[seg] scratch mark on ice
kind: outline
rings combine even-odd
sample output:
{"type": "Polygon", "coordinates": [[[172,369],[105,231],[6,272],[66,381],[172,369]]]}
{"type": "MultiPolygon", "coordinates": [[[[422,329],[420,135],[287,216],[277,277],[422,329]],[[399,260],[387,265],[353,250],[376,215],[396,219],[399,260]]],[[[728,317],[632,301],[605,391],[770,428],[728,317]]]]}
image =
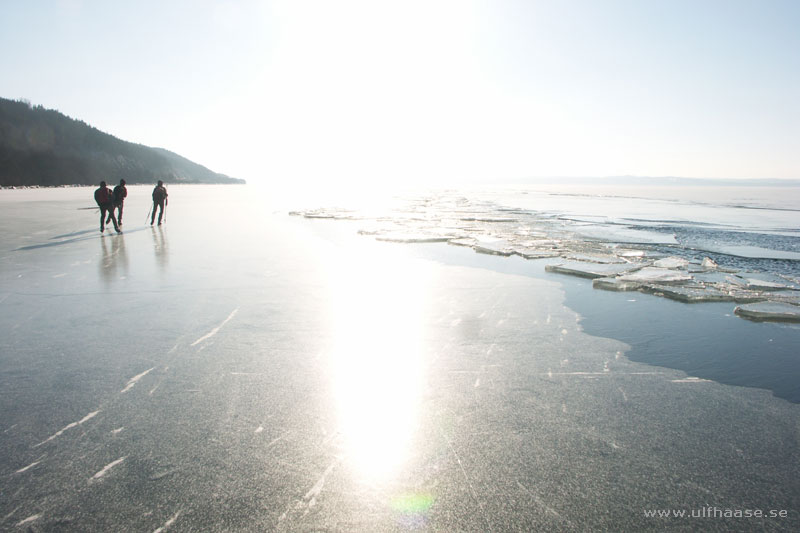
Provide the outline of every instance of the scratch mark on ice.
{"type": "Polygon", "coordinates": [[[7,520],[16,513],[16,511],[22,506],[20,505],[15,508],[9,513],[3,517],[0,521],[0,522],[4,522],[7,520]]]}
{"type": "Polygon", "coordinates": [[[40,514],[37,514],[30,516],[22,520],[15,525],[18,527],[34,521],[40,518],[41,516],[40,514]]]}
{"type": "Polygon", "coordinates": [[[540,506],[544,508],[546,512],[550,513],[557,517],[561,517],[560,513],[559,513],[554,509],[541,500],[539,496],[535,494],[531,491],[523,484],[519,481],[517,481],[517,485],[532,497],[535,502],[540,506]]]}
{"type": "Polygon", "coordinates": [[[34,448],[46,443],[58,437],[68,430],[83,424],[97,415],[101,411],[99,410],[87,414],[84,418],[76,422],[72,422],[54,434],[49,437],[45,440],[33,446],[34,448]]]}
{"type": "Polygon", "coordinates": [[[620,387],[618,389],[621,393],[623,396],[624,401],[626,402],[628,401],[628,397],[624,390],[620,387]]]}
{"type": "Polygon", "coordinates": [[[90,480],[94,479],[94,480],[102,478],[107,472],[117,465],[121,463],[125,460],[127,456],[124,456],[110,463],[101,469],[101,470],[94,474],[90,480]]]}
{"type": "Polygon", "coordinates": [[[259,426],[259,427],[255,429],[254,433],[258,434],[259,433],[263,432],[264,429],[263,426],[259,426]]]}
{"type": "Polygon", "coordinates": [[[22,473],[34,467],[40,463],[43,456],[39,458],[34,462],[22,468],[21,468],[15,472],[17,474],[22,473]]]}
{"type": "Polygon", "coordinates": [[[447,444],[457,463],[461,471],[467,486],[473,499],[476,503],[487,526],[487,531],[492,531],[491,524],[486,516],[484,506],[475,489],[462,462],[460,457],[442,428],[440,426],[440,433],[447,444]]]}
{"type": "Polygon", "coordinates": [[[119,433],[125,429],[124,426],[119,428],[118,428],[111,431],[111,433],[115,435],[119,433]]]}
{"type": "Polygon", "coordinates": [[[193,342],[190,346],[194,346],[213,336],[217,334],[220,329],[229,321],[235,316],[238,311],[238,307],[231,312],[231,313],[221,324],[210,331],[210,332],[193,342]]]}
{"type": "Polygon", "coordinates": [[[182,511],[179,510],[168,520],[164,523],[164,525],[156,529],[153,533],[160,533],[164,532],[167,528],[174,524],[177,519],[180,515],[182,511]]]}
{"type": "Polygon", "coordinates": [[[711,382],[711,380],[695,377],[688,377],[681,379],[677,379],[671,380],[671,382],[676,383],[700,383],[711,382]]]}
{"type": "Polygon", "coordinates": [[[335,459],[326,469],[322,475],[305,495],[302,499],[290,504],[284,513],[279,517],[278,522],[282,522],[288,517],[290,513],[298,513],[303,510],[302,516],[306,516],[309,512],[316,504],[316,499],[319,495],[324,487],[326,480],[338,463],[339,459],[335,459]]]}
{"type": "Polygon", "coordinates": [[[267,448],[271,447],[272,446],[278,442],[284,439],[289,433],[290,432],[287,432],[274,439],[267,444],[267,448]]]}
{"type": "Polygon", "coordinates": [[[135,376],[128,381],[126,387],[120,393],[124,393],[130,390],[139,380],[150,372],[156,368],[153,367],[135,376]]]}
{"type": "Polygon", "coordinates": [[[333,470],[337,464],[338,460],[334,460],[326,469],[322,475],[307,493],[304,497],[304,499],[307,503],[307,508],[304,514],[306,514],[311,507],[315,506],[317,496],[321,493],[327,478],[333,470]]]}

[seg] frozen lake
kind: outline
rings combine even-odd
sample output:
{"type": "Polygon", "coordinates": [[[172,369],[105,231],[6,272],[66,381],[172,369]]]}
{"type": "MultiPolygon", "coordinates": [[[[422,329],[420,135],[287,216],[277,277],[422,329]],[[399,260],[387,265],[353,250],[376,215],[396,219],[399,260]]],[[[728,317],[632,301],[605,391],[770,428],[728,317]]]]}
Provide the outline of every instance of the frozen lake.
{"type": "MultiPolygon", "coordinates": [[[[165,226],[144,225],[151,187],[130,187],[122,235],[100,235],[90,189],[0,191],[0,493],[0,530],[160,531],[396,531],[617,530],[794,531],[800,528],[800,405],[777,398],[767,389],[731,386],[683,372],[627,359],[623,341],[589,335],[569,301],[565,277],[526,275],[498,265],[507,258],[483,256],[479,265],[453,257],[447,244],[405,245],[356,236],[351,223],[290,217],[249,186],[173,186],[165,226]],[[723,517],[747,511],[787,515],[774,518],[723,517]],[[649,517],[651,511],[687,514],[684,518],[649,517]]],[[[779,238],[792,228],[768,227],[779,238]]]]}

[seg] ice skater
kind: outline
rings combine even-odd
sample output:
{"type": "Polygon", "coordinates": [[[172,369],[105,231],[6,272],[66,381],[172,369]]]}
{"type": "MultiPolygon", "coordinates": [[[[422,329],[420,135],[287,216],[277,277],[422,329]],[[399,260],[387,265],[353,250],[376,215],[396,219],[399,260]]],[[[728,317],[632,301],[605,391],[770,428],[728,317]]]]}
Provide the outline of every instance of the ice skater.
{"type": "Polygon", "coordinates": [[[101,181],[99,188],[95,190],[94,197],[100,209],[100,229],[101,233],[104,232],[106,220],[106,215],[112,222],[117,233],[121,233],[115,216],[114,215],[112,190],[108,189],[105,181],[101,181]]]}
{"type": "Polygon", "coordinates": [[[111,216],[116,208],[117,212],[117,220],[118,226],[122,227],[123,206],[124,200],[127,196],[126,182],[123,178],[113,190],[112,199],[113,204],[109,216],[106,221],[107,225],[111,220],[111,216]]]}
{"type": "Polygon", "coordinates": [[[153,206],[150,225],[152,226],[155,220],[156,210],[159,206],[160,208],[158,219],[158,225],[161,225],[162,221],[162,217],[165,209],[165,205],[168,205],[168,194],[166,189],[163,185],[163,181],[159,180],[156,187],[154,189],[152,194],[153,202],[153,206]]]}

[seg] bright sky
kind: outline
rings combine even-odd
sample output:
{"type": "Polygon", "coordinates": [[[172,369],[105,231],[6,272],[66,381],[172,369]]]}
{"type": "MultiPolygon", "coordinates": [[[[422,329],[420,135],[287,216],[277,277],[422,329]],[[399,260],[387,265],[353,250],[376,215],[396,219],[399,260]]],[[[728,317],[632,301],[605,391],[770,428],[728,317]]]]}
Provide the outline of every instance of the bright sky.
{"type": "Polygon", "coordinates": [[[800,178],[800,0],[733,0],[504,0],[162,1],[0,0],[0,97],[26,99],[80,119],[122,139],[167,148],[218,171],[253,182],[314,185],[338,183],[502,180],[516,177],[633,175],[746,178],[800,178]]]}

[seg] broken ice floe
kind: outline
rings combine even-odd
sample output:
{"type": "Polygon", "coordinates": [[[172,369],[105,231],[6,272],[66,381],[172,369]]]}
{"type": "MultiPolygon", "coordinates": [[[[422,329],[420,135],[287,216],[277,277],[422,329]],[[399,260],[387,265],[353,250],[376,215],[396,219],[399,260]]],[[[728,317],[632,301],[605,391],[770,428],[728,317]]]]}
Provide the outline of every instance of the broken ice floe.
{"type": "Polygon", "coordinates": [[[389,242],[410,243],[423,243],[446,242],[451,239],[449,237],[443,236],[421,234],[405,233],[388,233],[386,234],[380,234],[375,236],[376,240],[389,242]]]}
{"type": "Polygon", "coordinates": [[[691,275],[686,272],[674,270],[670,268],[661,268],[654,266],[652,267],[644,267],[635,271],[636,272],[626,273],[619,278],[623,281],[629,281],[647,283],[679,283],[691,281],[693,279],[691,275]]]}
{"type": "Polygon", "coordinates": [[[660,259],[654,262],[653,265],[655,267],[667,269],[683,269],[688,268],[689,261],[683,258],[671,256],[666,258],[660,259]]]}
{"type": "Polygon", "coordinates": [[[694,252],[681,247],[673,233],[656,229],[648,230],[591,216],[562,217],[557,214],[502,207],[487,201],[456,197],[446,193],[408,200],[382,212],[369,214],[339,208],[325,208],[289,213],[298,216],[350,221],[361,226],[356,231],[380,241],[403,243],[444,243],[472,248],[475,252],[501,256],[516,255],[526,259],[560,259],[544,267],[547,271],[593,279],[593,288],[612,291],[637,291],[686,303],[715,302],[734,302],[742,305],[736,309],[736,315],[761,320],[794,320],[794,311],[800,308],[800,280],[786,276],[761,272],[746,272],[720,264],[708,257],[697,257],[694,252]],[[666,249],[684,252],[682,256],[663,253],[666,249]]]}
{"type": "Polygon", "coordinates": [[[735,314],[747,318],[755,320],[775,320],[800,322],[800,306],[786,303],[776,302],[759,302],[761,303],[746,304],[735,308],[735,314]]]}
{"type": "Polygon", "coordinates": [[[603,278],[627,273],[641,267],[631,264],[605,264],[582,262],[567,262],[558,264],[548,265],[545,268],[547,271],[573,275],[581,277],[592,278],[603,278]]]}

